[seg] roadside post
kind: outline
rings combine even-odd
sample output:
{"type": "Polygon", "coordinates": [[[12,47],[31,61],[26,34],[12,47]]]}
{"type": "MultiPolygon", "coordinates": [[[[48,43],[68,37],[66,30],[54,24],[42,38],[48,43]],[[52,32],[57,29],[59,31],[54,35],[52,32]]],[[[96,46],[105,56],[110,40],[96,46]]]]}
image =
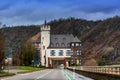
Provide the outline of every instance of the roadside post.
{"type": "Polygon", "coordinates": [[[7,59],[5,59],[5,63],[8,69],[8,74],[9,72],[9,60],[7,59]]]}
{"type": "Polygon", "coordinates": [[[34,60],[32,60],[33,67],[34,69],[34,60]]]}
{"type": "Polygon", "coordinates": [[[73,79],[75,80],[75,67],[73,67],[73,79]]]}

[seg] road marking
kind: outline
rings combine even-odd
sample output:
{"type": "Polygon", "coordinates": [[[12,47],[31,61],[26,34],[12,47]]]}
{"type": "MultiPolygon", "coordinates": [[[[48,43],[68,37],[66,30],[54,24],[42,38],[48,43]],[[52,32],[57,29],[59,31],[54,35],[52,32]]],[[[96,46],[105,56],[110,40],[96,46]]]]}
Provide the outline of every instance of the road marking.
{"type": "Polygon", "coordinates": [[[70,75],[66,70],[63,70],[64,73],[69,80],[74,80],[72,75],[71,77],[71,73],[70,75]]]}
{"type": "Polygon", "coordinates": [[[52,72],[54,70],[52,70],[47,73],[43,75],[36,78],[36,80],[41,78],[52,72]]]}

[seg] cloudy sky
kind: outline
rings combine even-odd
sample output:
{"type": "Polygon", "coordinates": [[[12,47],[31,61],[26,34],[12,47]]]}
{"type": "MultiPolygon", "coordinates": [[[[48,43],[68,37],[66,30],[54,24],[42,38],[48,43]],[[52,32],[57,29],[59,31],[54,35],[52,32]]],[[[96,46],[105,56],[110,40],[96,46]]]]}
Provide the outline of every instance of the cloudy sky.
{"type": "Polygon", "coordinates": [[[104,19],[115,16],[120,16],[120,0],[0,0],[0,22],[1,22],[7,25],[17,25],[38,24],[42,24],[46,18],[49,21],[55,19],[71,17],[81,18],[89,20],[95,20],[104,19]]]}

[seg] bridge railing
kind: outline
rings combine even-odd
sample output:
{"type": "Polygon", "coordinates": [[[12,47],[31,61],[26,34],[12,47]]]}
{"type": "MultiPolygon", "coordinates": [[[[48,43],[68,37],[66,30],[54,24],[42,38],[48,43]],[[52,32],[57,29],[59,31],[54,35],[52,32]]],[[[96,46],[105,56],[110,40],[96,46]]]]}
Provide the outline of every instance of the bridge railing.
{"type": "Polygon", "coordinates": [[[120,75],[120,66],[77,66],[73,67],[68,67],[69,69],[73,69],[85,71],[89,72],[102,73],[109,74],[120,75]]]}

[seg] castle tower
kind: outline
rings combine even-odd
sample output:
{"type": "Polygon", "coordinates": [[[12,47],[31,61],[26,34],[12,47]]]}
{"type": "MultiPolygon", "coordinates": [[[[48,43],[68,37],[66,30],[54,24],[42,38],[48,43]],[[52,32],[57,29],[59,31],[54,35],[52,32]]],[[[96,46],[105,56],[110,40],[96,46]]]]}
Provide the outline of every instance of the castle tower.
{"type": "Polygon", "coordinates": [[[46,20],[45,23],[42,27],[41,25],[41,64],[42,66],[46,66],[47,64],[47,56],[46,58],[47,54],[47,47],[49,46],[50,42],[50,26],[46,24],[46,20]]]}

